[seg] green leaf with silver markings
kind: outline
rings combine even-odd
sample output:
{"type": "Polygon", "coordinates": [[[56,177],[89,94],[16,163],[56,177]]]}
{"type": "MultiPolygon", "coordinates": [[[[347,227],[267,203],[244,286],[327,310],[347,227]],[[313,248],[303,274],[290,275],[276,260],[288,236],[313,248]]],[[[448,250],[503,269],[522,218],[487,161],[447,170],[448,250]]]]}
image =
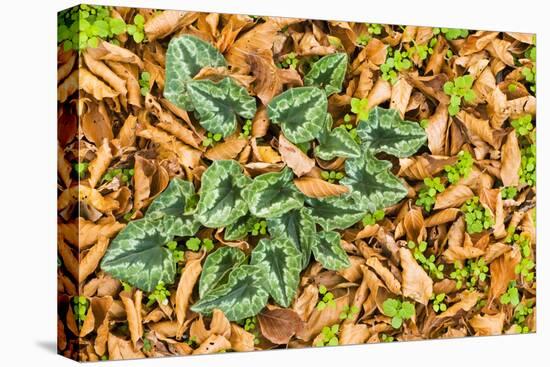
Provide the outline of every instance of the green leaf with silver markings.
{"type": "Polygon", "coordinates": [[[267,219],[267,227],[272,238],[287,237],[301,253],[302,257],[302,269],[304,269],[309,263],[311,256],[311,248],[315,238],[316,227],[310,212],[308,208],[302,207],[304,208],[292,210],[278,217],[267,219]]]}
{"type": "Polygon", "coordinates": [[[135,287],[150,293],[161,280],[166,284],[173,284],[176,271],[176,266],[171,251],[163,246],[173,239],[163,231],[162,219],[152,219],[144,218],[131,222],[112,240],[106,253],[101,262],[101,269],[115,278],[128,283],[135,287]]]}
{"type": "Polygon", "coordinates": [[[272,99],[267,106],[268,117],[273,123],[281,125],[282,130],[286,138],[290,141],[295,144],[306,142],[317,138],[321,132],[326,118],[328,104],[326,95],[323,90],[316,87],[298,87],[289,89],[272,99]]]}
{"type": "Polygon", "coordinates": [[[251,257],[251,265],[263,266],[266,270],[266,287],[273,298],[280,306],[288,307],[292,301],[296,293],[300,278],[300,272],[302,268],[301,254],[288,237],[279,237],[271,240],[267,239],[261,239],[252,252],[251,257]]]}
{"type": "Polygon", "coordinates": [[[386,109],[379,107],[375,107],[369,113],[368,120],[360,121],[357,127],[357,132],[362,142],[364,148],[374,153],[383,152],[394,155],[400,158],[407,157],[413,154],[425,143],[427,139],[425,131],[418,123],[410,121],[403,120],[396,109],[386,109]]]}
{"type": "Polygon", "coordinates": [[[164,97],[177,106],[190,112],[194,107],[187,93],[187,83],[204,67],[209,66],[214,67],[227,66],[226,62],[223,56],[215,47],[199,38],[191,35],[182,35],[184,36],[171,38],[166,54],[166,60],[164,97]]]}
{"type": "Polygon", "coordinates": [[[247,213],[248,209],[247,204],[242,195],[242,190],[251,182],[250,178],[246,177],[243,173],[239,163],[233,160],[219,160],[213,162],[204,172],[201,179],[200,198],[198,203],[196,217],[205,226],[211,228],[225,227],[235,222],[247,213]]]}
{"type": "Polygon", "coordinates": [[[338,93],[341,91],[347,67],[348,58],[346,53],[334,53],[323,57],[313,64],[310,71],[304,76],[304,85],[309,86],[316,86],[324,89],[328,97],[329,96],[334,93],[338,93]]]}
{"type": "Polygon", "coordinates": [[[361,148],[346,129],[344,126],[340,126],[331,130],[332,122],[332,118],[328,113],[327,115],[326,127],[320,135],[319,140],[319,144],[315,149],[315,155],[324,160],[330,160],[337,157],[350,158],[358,158],[361,154],[361,148]]]}
{"type": "Polygon", "coordinates": [[[230,77],[226,77],[220,81],[216,82],[209,80],[196,80],[188,82],[187,87],[189,97],[192,102],[199,117],[199,123],[208,131],[215,134],[220,133],[224,137],[232,134],[237,129],[237,115],[247,119],[252,119],[256,111],[256,100],[248,94],[247,90],[242,86],[238,84],[230,77]]]}
{"type": "Polygon", "coordinates": [[[264,218],[270,218],[277,217],[293,209],[303,207],[304,196],[296,187],[293,183],[293,172],[286,166],[282,171],[267,173],[257,176],[243,191],[243,197],[248,204],[250,211],[254,216],[264,218]]]}
{"type": "Polygon", "coordinates": [[[312,249],[315,259],[322,264],[324,268],[337,271],[347,268],[351,265],[347,254],[341,245],[341,238],[339,233],[332,231],[323,231],[316,234],[318,239],[315,243],[312,249]]]}
{"type": "Polygon", "coordinates": [[[237,248],[226,246],[227,247],[222,247],[210,254],[205,260],[199,283],[199,296],[202,297],[217,286],[225,281],[230,272],[245,261],[246,255],[242,251],[237,248]]]}
{"type": "Polygon", "coordinates": [[[330,197],[319,199],[311,198],[307,198],[306,201],[307,206],[311,209],[311,213],[313,220],[326,230],[341,229],[345,229],[356,223],[364,217],[366,213],[366,211],[359,208],[353,200],[347,194],[339,197],[330,197]]]}
{"type": "Polygon", "coordinates": [[[371,153],[367,152],[360,158],[347,160],[345,164],[346,177],[340,180],[340,184],[347,186],[350,190],[349,196],[354,200],[358,209],[371,212],[388,207],[397,203],[407,195],[407,190],[402,181],[390,172],[391,164],[389,161],[379,160],[371,153]]]}
{"type": "Polygon", "coordinates": [[[228,241],[236,241],[244,239],[247,236],[250,229],[256,222],[255,218],[251,216],[248,215],[241,217],[235,222],[227,226],[224,231],[224,239],[228,241]]]}
{"type": "Polygon", "coordinates": [[[269,297],[269,294],[265,287],[266,279],[265,268],[261,266],[241,265],[235,269],[230,273],[228,282],[210,291],[196,303],[191,308],[192,311],[208,315],[212,313],[214,309],[220,309],[230,321],[237,321],[257,315],[266,305],[269,297]]]}

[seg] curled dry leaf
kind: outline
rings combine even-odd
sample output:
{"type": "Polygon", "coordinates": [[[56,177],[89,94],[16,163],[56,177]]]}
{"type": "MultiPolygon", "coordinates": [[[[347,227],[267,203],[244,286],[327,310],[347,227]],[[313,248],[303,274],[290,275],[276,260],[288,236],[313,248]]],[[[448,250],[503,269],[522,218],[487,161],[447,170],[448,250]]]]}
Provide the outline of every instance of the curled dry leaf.
{"type": "Polygon", "coordinates": [[[175,306],[177,321],[180,328],[182,327],[186,318],[186,315],[190,300],[191,295],[202,269],[201,263],[201,259],[195,259],[187,262],[183,271],[177,288],[175,306]]]}
{"type": "Polygon", "coordinates": [[[369,257],[365,263],[374,270],[379,277],[383,280],[387,287],[392,293],[397,295],[401,295],[401,285],[400,283],[389,269],[382,264],[378,258],[374,257],[369,257]]]}
{"type": "Polygon", "coordinates": [[[207,158],[211,160],[220,160],[233,159],[237,157],[238,155],[248,143],[247,139],[240,138],[236,136],[233,136],[226,139],[220,143],[215,145],[207,150],[204,155],[207,158]]]}
{"type": "Polygon", "coordinates": [[[99,182],[101,178],[106,171],[110,164],[113,158],[109,142],[105,139],[97,151],[96,158],[89,164],[88,169],[90,173],[89,183],[91,188],[95,188],[99,182]]]}
{"type": "Polygon", "coordinates": [[[220,335],[212,335],[202,343],[198,348],[194,350],[192,354],[210,354],[217,353],[223,350],[231,349],[231,343],[224,337],[220,335]]]}
{"type": "Polygon", "coordinates": [[[473,192],[468,186],[462,185],[451,185],[442,192],[436,196],[436,201],[434,207],[435,210],[450,208],[459,207],[470,198],[474,196],[473,192]]]}
{"type": "Polygon", "coordinates": [[[340,330],[339,343],[342,345],[363,344],[369,338],[370,334],[366,324],[343,324],[340,330]]]}
{"type": "Polygon", "coordinates": [[[139,289],[133,295],[128,292],[122,292],[120,295],[126,313],[126,317],[128,322],[128,326],[134,350],[138,350],[137,345],[138,341],[142,338],[143,332],[141,313],[141,309],[142,293],[139,289]]]}
{"type": "Polygon", "coordinates": [[[428,228],[447,223],[454,222],[461,211],[456,208],[446,208],[448,209],[441,210],[435,213],[429,217],[425,219],[425,226],[428,228]]]}
{"type": "Polygon", "coordinates": [[[407,241],[412,241],[416,243],[423,241],[426,237],[426,231],[424,219],[422,213],[422,211],[416,208],[412,208],[405,215],[403,221],[404,228],[407,236],[407,241]]]}
{"type": "Polygon", "coordinates": [[[518,248],[514,248],[514,249],[500,256],[490,263],[490,268],[491,282],[489,292],[489,300],[498,299],[507,289],[510,281],[515,280],[517,276],[514,270],[521,260],[521,255],[518,248]]]}
{"type": "Polygon", "coordinates": [[[325,325],[332,325],[339,322],[339,316],[348,304],[348,296],[346,295],[335,299],[335,307],[327,307],[322,310],[314,309],[305,324],[304,328],[296,332],[296,337],[307,342],[320,333],[322,329],[325,325]]]}
{"type": "Polygon", "coordinates": [[[521,164],[521,153],[515,131],[511,131],[508,135],[502,147],[500,175],[502,181],[505,186],[517,186],[519,182],[519,172],[521,164]]]}
{"type": "Polygon", "coordinates": [[[405,248],[400,248],[399,252],[401,261],[401,265],[403,269],[402,274],[402,291],[404,296],[412,299],[426,306],[433,292],[433,281],[427,274],[421,266],[417,263],[409,249],[405,248]]]}
{"type": "Polygon", "coordinates": [[[190,24],[198,17],[198,13],[178,11],[176,10],[166,10],[148,19],[144,26],[144,30],[148,40],[151,42],[159,38],[163,38],[174,32],[180,27],[190,24]]]}
{"type": "Polygon", "coordinates": [[[210,328],[207,329],[204,322],[204,319],[201,314],[198,319],[192,323],[189,332],[189,336],[195,340],[199,344],[201,344],[212,335],[221,335],[227,338],[231,335],[231,326],[229,320],[225,316],[218,308],[213,311],[212,318],[210,324],[210,328]]]}
{"type": "Polygon", "coordinates": [[[233,323],[231,325],[231,336],[229,340],[231,344],[232,349],[238,352],[246,352],[254,350],[254,344],[255,336],[252,334],[246,331],[241,327],[233,323]]]}
{"type": "Polygon", "coordinates": [[[281,134],[279,137],[278,142],[279,146],[278,146],[283,162],[289,167],[290,167],[297,176],[300,177],[309,172],[310,172],[315,165],[315,161],[311,158],[307,156],[304,152],[294,145],[289,141],[281,134]]]}
{"type": "Polygon", "coordinates": [[[99,264],[108,247],[109,241],[106,237],[99,237],[97,244],[90,248],[90,250],[85,254],[83,259],[80,261],[79,265],[78,280],[80,284],[91,274],[95,271],[99,264]]]}
{"type": "Polygon", "coordinates": [[[335,184],[330,183],[322,179],[311,177],[303,177],[294,179],[294,183],[299,190],[305,195],[309,197],[316,198],[322,198],[326,197],[337,196],[347,193],[349,190],[346,186],[335,184]]]}
{"type": "Polygon", "coordinates": [[[447,310],[436,316],[436,319],[442,319],[451,318],[458,314],[461,310],[466,312],[472,309],[477,303],[481,295],[479,292],[473,291],[465,291],[460,294],[460,300],[447,308],[447,310]]]}
{"type": "Polygon", "coordinates": [[[261,312],[258,316],[259,325],[263,336],[274,344],[287,344],[292,336],[301,332],[304,327],[304,322],[302,321],[297,313],[289,309],[280,309],[277,308],[273,309],[267,309],[261,312]]]}
{"type": "Polygon", "coordinates": [[[504,312],[499,312],[498,314],[492,315],[483,315],[478,314],[473,316],[469,321],[470,325],[475,331],[477,335],[485,336],[498,335],[502,334],[504,323],[506,316],[504,312]]]}

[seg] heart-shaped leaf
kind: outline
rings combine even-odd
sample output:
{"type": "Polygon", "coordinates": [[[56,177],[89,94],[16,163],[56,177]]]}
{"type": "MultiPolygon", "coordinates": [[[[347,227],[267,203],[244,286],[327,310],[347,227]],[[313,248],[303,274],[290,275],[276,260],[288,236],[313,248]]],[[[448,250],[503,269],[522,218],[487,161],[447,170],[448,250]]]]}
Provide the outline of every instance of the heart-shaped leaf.
{"type": "Polygon", "coordinates": [[[295,87],[287,90],[271,100],[267,107],[268,117],[276,124],[280,124],[285,137],[290,141],[296,144],[309,141],[317,138],[323,127],[326,117],[328,104],[326,95],[321,89],[314,87],[295,87]]]}
{"type": "Polygon", "coordinates": [[[275,301],[281,306],[288,307],[292,301],[296,293],[300,278],[300,272],[302,268],[301,254],[289,238],[285,236],[272,239],[261,239],[253,251],[251,257],[251,264],[265,267],[267,276],[266,283],[266,288],[275,301]]]}
{"type": "Polygon", "coordinates": [[[150,219],[144,218],[129,223],[112,241],[101,263],[101,269],[115,278],[126,282],[147,292],[151,292],[160,281],[169,284],[173,284],[176,271],[176,266],[172,253],[168,248],[164,247],[172,238],[163,231],[162,219],[150,219]]]}
{"type": "Polygon", "coordinates": [[[230,160],[220,160],[212,163],[205,171],[202,176],[202,180],[200,192],[200,197],[197,208],[197,218],[205,227],[215,228],[224,227],[233,223],[238,219],[246,214],[248,210],[247,204],[241,195],[241,191],[249,184],[251,180],[243,174],[241,167],[236,161],[230,160]]]}
{"type": "Polygon", "coordinates": [[[226,62],[222,54],[213,46],[197,37],[190,35],[184,35],[170,40],[166,54],[166,68],[164,93],[164,97],[177,106],[188,111],[193,110],[193,105],[187,93],[187,83],[204,67],[208,66],[215,67],[226,66],[226,62]]]}
{"type": "Polygon", "coordinates": [[[237,124],[236,114],[247,119],[252,119],[256,111],[256,100],[248,94],[247,90],[242,86],[236,83],[233,79],[227,77],[218,82],[208,80],[194,80],[187,83],[187,91],[190,98],[199,117],[199,121],[201,125],[210,132],[215,134],[220,133],[225,137],[230,135],[236,130],[237,124]]]}
{"type": "Polygon", "coordinates": [[[240,240],[244,238],[248,235],[249,230],[254,224],[256,220],[252,217],[248,215],[241,217],[235,222],[229,225],[225,228],[224,235],[224,239],[228,241],[236,241],[240,240]]]}
{"type": "Polygon", "coordinates": [[[310,71],[304,76],[304,85],[309,86],[317,86],[324,89],[328,97],[329,96],[334,93],[338,93],[341,91],[347,67],[348,58],[346,53],[334,53],[323,57],[313,64],[310,71]]]}
{"type": "Polygon", "coordinates": [[[163,224],[167,235],[172,236],[192,236],[198,231],[200,224],[194,214],[196,203],[195,189],[192,183],[176,177],[170,183],[166,189],[152,202],[147,211],[146,218],[162,218],[163,224]]]}
{"type": "Polygon", "coordinates": [[[329,131],[322,133],[319,139],[319,144],[315,149],[315,155],[324,160],[330,160],[337,157],[350,158],[358,158],[361,154],[361,148],[346,129],[342,125],[329,131]]]}
{"type": "Polygon", "coordinates": [[[309,263],[311,256],[311,249],[316,230],[314,222],[309,209],[305,208],[291,210],[279,217],[267,219],[268,229],[272,238],[286,237],[290,239],[294,245],[300,252],[302,256],[302,269],[304,269],[309,263]]]}
{"type": "Polygon", "coordinates": [[[201,298],[218,285],[223,283],[230,272],[245,261],[246,256],[242,251],[237,248],[227,246],[220,248],[208,256],[205,261],[199,282],[199,294],[201,298]]]}
{"type": "Polygon", "coordinates": [[[393,175],[389,170],[392,164],[388,161],[379,160],[367,151],[364,156],[360,158],[347,160],[345,164],[346,177],[339,183],[349,187],[351,191],[349,195],[353,198],[358,209],[371,212],[388,207],[397,203],[407,195],[407,190],[400,179],[393,175]]]}
{"type": "Polygon", "coordinates": [[[368,119],[360,122],[357,127],[357,132],[365,148],[374,153],[383,152],[394,155],[401,158],[409,156],[413,154],[425,143],[427,138],[424,130],[418,123],[410,121],[403,120],[396,109],[387,109],[376,107],[369,112],[368,119]]]}
{"type": "Polygon", "coordinates": [[[318,233],[317,234],[317,239],[312,248],[315,259],[322,264],[324,268],[331,270],[341,270],[351,266],[349,259],[344,249],[342,248],[340,234],[333,231],[323,231],[318,233]]]}
{"type": "Polygon", "coordinates": [[[231,272],[227,283],[216,288],[209,292],[190,308],[191,310],[202,314],[211,314],[214,309],[220,309],[230,321],[238,321],[258,314],[264,307],[267,303],[269,295],[264,286],[266,282],[265,268],[260,266],[242,265],[231,272]]]}
{"type": "Polygon", "coordinates": [[[327,231],[335,229],[344,229],[349,227],[356,223],[363,218],[366,213],[366,211],[359,208],[357,205],[349,195],[338,197],[329,197],[320,199],[308,198],[307,197],[306,202],[311,210],[311,214],[314,221],[320,225],[327,231]]]}
{"type": "Polygon", "coordinates": [[[243,196],[248,204],[251,213],[257,217],[266,218],[270,218],[277,217],[293,209],[303,206],[304,197],[292,182],[293,172],[286,166],[282,171],[278,172],[267,173],[257,176],[243,191],[243,196]]]}

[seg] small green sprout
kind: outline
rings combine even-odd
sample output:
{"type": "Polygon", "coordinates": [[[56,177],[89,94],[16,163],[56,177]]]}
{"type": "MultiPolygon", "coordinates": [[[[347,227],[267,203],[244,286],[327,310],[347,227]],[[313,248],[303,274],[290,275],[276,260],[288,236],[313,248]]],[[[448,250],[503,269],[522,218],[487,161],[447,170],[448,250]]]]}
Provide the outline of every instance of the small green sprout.
{"type": "Polygon", "coordinates": [[[194,347],[198,346],[198,342],[197,341],[196,336],[190,336],[186,342],[185,340],[185,343],[192,347],[194,347]]]}
{"type": "Polygon", "coordinates": [[[525,324],[527,318],[534,312],[533,307],[534,302],[531,298],[531,300],[526,300],[520,303],[515,307],[514,311],[513,320],[517,327],[517,333],[528,333],[530,330],[525,324]]]}
{"type": "Polygon", "coordinates": [[[469,35],[469,31],[465,29],[445,28],[433,28],[433,32],[435,36],[436,35],[440,33],[444,34],[445,38],[450,41],[455,40],[459,38],[465,38],[469,35]]]}
{"type": "Polygon", "coordinates": [[[455,262],[454,265],[455,270],[450,274],[450,278],[456,280],[456,288],[459,289],[465,284],[468,289],[473,290],[480,282],[484,282],[487,278],[489,269],[485,262],[483,258],[477,260],[469,259],[467,262],[466,266],[464,266],[458,261],[455,262]]]}
{"type": "Polygon", "coordinates": [[[522,257],[526,258],[530,257],[531,253],[531,243],[529,235],[526,233],[520,233],[522,234],[515,233],[517,227],[510,226],[508,229],[508,235],[505,242],[517,245],[520,249],[522,257]]]}
{"type": "Polygon", "coordinates": [[[125,183],[129,182],[134,175],[135,172],[133,168],[127,168],[123,169],[119,168],[115,168],[106,172],[102,178],[102,182],[110,182],[116,177],[118,177],[121,182],[125,183]]]}
{"type": "Polygon", "coordinates": [[[525,136],[529,134],[530,134],[534,127],[532,123],[532,116],[528,114],[520,117],[511,121],[511,124],[514,128],[516,132],[519,136],[525,136]]]}
{"type": "Polygon", "coordinates": [[[88,310],[90,304],[88,300],[85,296],[76,296],[72,298],[73,306],[73,310],[74,316],[79,328],[81,328],[86,318],[88,310]]]}
{"type": "Polygon", "coordinates": [[[522,259],[519,264],[517,264],[514,270],[516,274],[521,275],[521,276],[525,282],[532,282],[534,279],[535,274],[532,270],[536,267],[534,263],[531,259],[527,258],[522,258],[522,259]]]}
{"type": "Polygon", "coordinates": [[[461,208],[462,212],[465,213],[465,218],[467,226],[467,231],[471,234],[475,233],[479,233],[490,228],[494,224],[494,220],[492,214],[489,209],[484,207],[479,201],[479,197],[476,196],[469,199],[461,208]]]}
{"type": "Polygon", "coordinates": [[[221,141],[223,137],[224,136],[220,133],[213,134],[210,132],[208,132],[207,135],[208,136],[204,138],[202,142],[202,145],[206,147],[212,146],[217,142],[221,141]]]}
{"type": "Polygon", "coordinates": [[[443,89],[446,94],[450,96],[450,104],[448,107],[448,111],[451,116],[455,116],[459,111],[463,100],[467,102],[473,102],[476,98],[475,92],[471,89],[474,81],[472,75],[466,75],[458,77],[452,81],[448,81],[444,84],[443,89]]]}
{"type": "Polygon", "coordinates": [[[360,144],[360,139],[357,132],[356,128],[352,122],[351,123],[352,118],[350,114],[345,114],[344,119],[344,125],[343,125],[353,139],[359,144],[360,144]]]}
{"type": "Polygon", "coordinates": [[[507,291],[501,295],[500,300],[501,304],[505,305],[510,303],[513,307],[518,305],[520,301],[518,288],[516,286],[516,282],[512,280],[508,286],[507,291]]]}
{"type": "Polygon", "coordinates": [[[243,324],[242,324],[245,331],[249,332],[254,335],[254,344],[257,344],[256,345],[260,343],[259,336],[259,332],[256,326],[257,322],[257,320],[255,316],[254,317],[250,317],[245,319],[243,324]]]}
{"type": "Polygon", "coordinates": [[[135,16],[132,24],[127,25],[127,30],[128,34],[132,36],[134,41],[137,43],[141,43],[145,38],[145,34],[144,29],[145,20],[143,16],[140,14],[135,15],[135,16]]]}
{"type": "Polygon", "coordinates": [[[446,311],[447,310],[447,306],[445,302],[446,294],[444,293],[440,293],[436,295],[437,294],[432,294],[431,300],[433,301],[432,306],[433,310],[437,313],[446,311]]]}
{"type": "Polygon", "coordinates": [[[341,320],[353,320],[354,317],[359,313],[359,309],[357,306],[353,305],[351,306],[347,305],[342,309],[344,310],[340,313],[339,318],[341,320]]]}
{"type": "Polygon", "coordinates": [[[297,53],[291,52],[284,56],[278,66],[285,69],[296,69],[298,65],[299,61],[296,54],[297,53]]]}
{"type": "Polygon", "coordinates": [[[398,72],[402,71],[407,70],[412,66],[412,62],[409,58],[409,53],[405,51],[394,50],[390,48],[388,51],[388,55],[384,63],[379,67],[382,72],[382,78],[387,81],[390,81],[392,85],[396,83],[398,79],[398,72]]]}
{"type": "Polygon", "coordinates": [[[536,62],[536,45],[532,45],[526,50],[524,54],[526,58],[530,59],[531,61],[536,62]]]}
{"type": "Polygon", "coordinates": [[[324,326],[321,332],[323,337],[321,341],[320,339],[316,344],[316,346],[320,347],[321,346],[335,346],[339,345],[338,332],[339,334],[339,326],[340,325],[336,324],[330,327],[328,326],[324,326]]]}
{"type": "Polygon", "coordinates": [[[214,245],[211,239],[206,238],[201,240],[201,239],[197,237],[189,238],[186,242],[186,247],[191,251],[200,251],[198,250],[203,249],[207,252],[211,251],[213,249],[214,245]]]}
{"type": "Polygon", "coordinates": [[[362,221],[364,226],[373,225],[384,218],[385,214],[384,210],[382,209],[378,209],[380,210],[377,210],[373,213],[368,213],[363,217],[362,221]]]}
{"type": "Polygon", "coordinates": [[[529,83],[530,85],[529,89],[534,93],[536,93],[536,69],[533,65],[532,69],[527,67],[523,68],[521,72],[525,79],[528,85],[529,83]]]}
{"type": "Polygon", "coordinates": [[[394,329],[399,329],[402,325],[404,320],[411,319],[415,314],[415,307],[411,302],[403,301],[396,299],[389,298],[384,301],[383,306],[383,312],[386,316],[391,317],[391,324],[394,329]]]}
{"type": "Polygon", "coordinates": [[[456,183],[462,178],[467,178],[472,170],[474,160],[471,154],[467,151],[460,151],[457,155],[457,162],[453,165],[446,165],[444,168],[447,174],[448,181],[452,184],[456,183]]]}
{"type": "Polygon", "coordinates": [[[381,24],[377,24],[373,23],[369,24],[370,23],[365,23],[366,27],[367,25],[367,30],[369,34],[379,35],[381,34],[383,29],[383,25],[381,24]]]}
{"type": "Polygon", "coordinates": [[[418,194],[418,198],[415,205],[423,206],[426,212],[430,212],[436,200],[435,198],[437,194],[442,192],[445,190],[445,186],[441,182],[440,177],[430,178],[429,177],[424,179],[424,185],[421,189],[418,194]]]}
{"type": "Polygon", "coordinates": [[[168,303],[168,296],[170,295],[170,291],[167,290],[163,281],[159,281],[154,290],[148,295],[148,299],[147,306],[150,307],[156,302],[160,305],[167,305],[168,303]]]}
{"type": "Polygon", "coordinates": [[[520,177],[520,183],[529,185],[530,186],[534,186],[536,183],[536,144],[532,144],[522,149],[521,150],[521,154],[520,177]]]}
{"type": "Polygon", "coordinates": [[[149,93],[150,89],[150,73],[146,71],[142,72],[139,80],[140,90],[142,96],[145,96],[149,93]]]}
{"type": "Polygon", "coordinates": [[[333,171],[322,171],[321,174],[321,176],[324,180],[329,182],[330,183],[334,183],[344,178],[344,174],[343,172],[333,171]]]}
{"type": "Polygon", "coordinates": [[[152,344],[150,340],[144,337],[143,340],[143,345],[142,350],[145,352],[150,352],[152,349],[152,344]]]}
{"type": "Polygon", "coordinates": [[[248,232],[254,236],[263,235],[265,235],[267,232],[267,224],[266,220],[261,220],[253,224],[252,229],[248,232]]]}
{"type": "Polygon", "coordinates": [[[370,37],[368,34],[362,33],[364,34],[359,35],[356,40],[356,43],[361,46],[366,46],[368,43],[370,39],[370,37]]]}
{"type": "Polygon", "coordinates": [[[416,54],[421,61],[425,60],[428,56],[433,54],[434,51],[433,48],[437,43],[437,39],[436,38],[432,38],[429,42],[425,44],[419,45],[414,41],[413,42],[413,46],[410,50],[409,48],[409,54],[411,58],[416,54]]]}
{"type": "Polygon", "coordinates": [[[88,162],[81,162],[73,164],[73,168],[76,173],[78,178],[81,179],[85,177],[89,164],[88,162]]]}
{"type": "Polygon", "coordinates": [[[507,186],[509,187],[503,187],[501,190],[501,195],[503,200],[510,199],[514,199],[516,196],[518,192],[516,187],[512,186],[507,186]]]}
{"type": "Polygon", "coordinates": [[[517,85],[513,82],[509,84],[507,89],[508,89],[509,92],[514,93],[517,89],[517,85]]]}
{"type": "Polygon", "coordinates": [[[122,287],[123,285],[123,290],[127,292],[131,292],[133,289],[133,288],[129,283],[122,281],[121,282],[122,287]]]}
{"type": "Polygon", "coordinates": [[[249,138],[247,137],[251,136],[252,128],[252,120],[248,119],[245,122],[245,123],[242,128],[242,133],[240,134],[241,138],[249,138]]]}
{"type": "Polygon", "coordinates": [[[176,264],[183,261],[184,259],[184,251],[178,250],[178,245],[176,241],[169,241],[166,245],[166,246],[171,252],[173,256],[173,259],[176,264]]]}
{"type": "Polygon", "coordinates": [[[425,129],[427,128],[429,124],[429,120],[427,119],[422,119],[419,123],[421,127],[425,129]]]}
{"type": "Polygon", "coordinates": [[[443,269],[444,271],[444,265],[442,264],[437,265],[435,262],[436,258],[434,254],[426,257],[425,252],[427,249],[427,242],[423,241],[419,242],[418,245],[412,241],[408,241],[407,245],[409,249],[413,250],[413,256],[424,269],[429,272],[430,276],[440,280],[444,279],[443,269]]]}
{"type": "Polygon", "coordinates": [[[336,307],[336,303],[334,299],[334,295],[330,292],[329,293],[327,289],[324,285],[320,285],[319,288],[319,293],[322,297],[322,299],[320,300],[316,306],[317,310],[321,311],[327,307],[334,308],[336,307]]]}
{"type": "Polygon", "coordinates": [[[392,336],[384,333],[380,335],[380,340],[383,342],[393,342],[395,340],[393,336],[392,336]]]}
{"type": "Polygon", "coordinates": [[[356,120],[359,121],[365,121],[368,119],[369,113],[368,99],[366,97],[361,99],[356,98],[352,98],[351,101],[351,112],[355,114],[357,116],[356,120]]]}

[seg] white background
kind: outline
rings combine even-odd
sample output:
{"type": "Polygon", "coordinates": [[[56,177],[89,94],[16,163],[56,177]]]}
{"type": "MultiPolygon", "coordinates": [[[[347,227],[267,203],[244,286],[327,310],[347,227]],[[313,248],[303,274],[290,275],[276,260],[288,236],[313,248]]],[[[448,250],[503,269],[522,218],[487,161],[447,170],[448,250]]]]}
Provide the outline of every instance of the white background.
{"type": "MultiPolygon", "coordinates": [[[[0,9],[0,179],[0,366],[64,366],[76,363],[55,355],[56,324],[56,11],[76,4],[70,1],[58,0],[29,1],[25,0],[4,0],[0,9]]],[[[548,269],[550,265],[547,223],[550,203],[548,196],[549,141],[548,110],[543,103],[548,100],[548,62],[549,12],[542,0],[490,1],[475,0],[435,1],[404,0],[364,1],[338,0],[326,1],[286,0],[256,1],[236,0],[154,0],[137,1],[120,0],[116,1],[90,1],[102,4],[135,6],[326,19],[516,31],[537,33],[538,63],[537,73],[538,111],[538,204],[538,255],[537,334],[516,336],[491,337],[340,347],[173,358],[105,363],[116,366],[268,366],[359,366],[386,364],[392,366],[479,366],[483,365],[516,366],[536,366],[549,363],[542,359],[550,349],[548,269]]]]}

